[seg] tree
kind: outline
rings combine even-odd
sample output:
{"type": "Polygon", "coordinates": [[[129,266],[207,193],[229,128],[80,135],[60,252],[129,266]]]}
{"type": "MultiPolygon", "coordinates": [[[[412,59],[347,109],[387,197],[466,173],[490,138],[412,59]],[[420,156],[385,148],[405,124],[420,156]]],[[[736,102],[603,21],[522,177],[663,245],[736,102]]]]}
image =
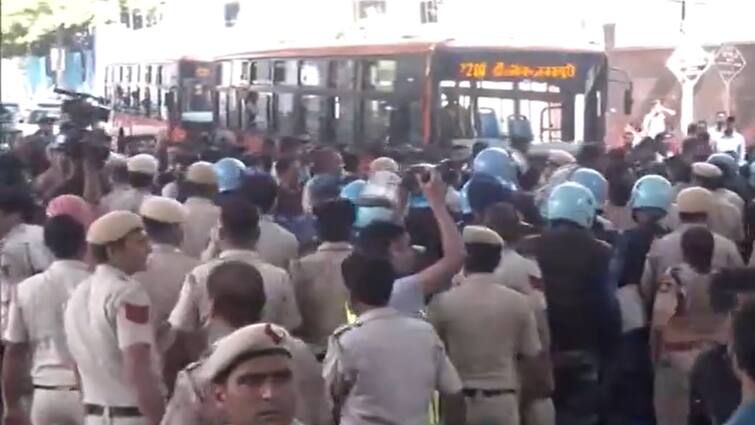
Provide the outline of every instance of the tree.
{"type": "MultiPolygon", "coordinates": [[[[2,43],[0,54],[4,57],[8,57],[29,54],[46,55],[52,46],[78,48],[86,48],[89,41],[89,28],[93,25],[96,14],[104,12],[112,17],[120,13],[122,9],[127,10],[134,8],[145,10],[153,9],[163,1],[157,0],[2,0],[2,43]]],[[[108,23],[107,16],[102,22],[108,23]]]]}

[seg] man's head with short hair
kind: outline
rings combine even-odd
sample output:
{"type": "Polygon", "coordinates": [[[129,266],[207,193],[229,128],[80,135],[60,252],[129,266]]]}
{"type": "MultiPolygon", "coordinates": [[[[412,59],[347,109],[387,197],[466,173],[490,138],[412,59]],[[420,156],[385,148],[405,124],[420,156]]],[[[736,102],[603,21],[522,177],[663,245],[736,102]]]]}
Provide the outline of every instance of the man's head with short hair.
{"type": "Polygon", "coordinates": [[[393,283],[396,277],[391,262],[386,258],[370,256],[360,252],[354,252],[344,260],[341,266],[344,282],[350,293],[350,303],[357,309],[384,307],[388,304],[393,288],[393,283]]]}
{"type": "Polygon", "coordinates": [[[45,223],[43,232],[45,244],[57,259],[64,260],[78,260],[83,258],[86,251],[86,232],[83,225],[73,217],[65,214],[61,214],[47,219],[45,223]]]}
{"type": "Polygon", "coordinates": [[[220,238],[222,242],[230,248],[253,249],[259,236],[259,213],[257,208],[247,201],[236,196],[227,198],[221,203],[220,228],[220,238]]]}
{"type": "Polygon", "coordinates": [[[331,147],[320,147],[311,152],[312,168],[313,175],[320,174],[340,175],[343,168],[343,164],[341,156],[339,152],[331,147]]]}
{"type": "Polygon", "coordinates": [[[594,169],[603,172],[605,168],[607,158],[606,153],[606,148],[604,144],[595,142],[587,142],[582,145],[576,157],[577,162],[580,166],[594,169]]]}
{"type": "Polygon", "coordinates": [[[483,220],[483,224],[494,231],[506,242],[511,243],[515,242],[521,237],[522,227],[519,217],[515,208],[510,203],[500,202],[489,206],[485,211],[483,220]]]}
{"type": "Polygon", "coordinates": [[[682,254],[684,261],[688,264],[697,272],[702,274],[706,274],[710,272],[714,246],[714,241],[712,233],[704,227],[699,226],[695,226],[686,230],[682,235],[681,242],[682,254]]]}
{"type": "Polygon", "coordinates": [[[747,385],[751,391],[755,390],[755,331],[755,302],[750,301],[742,306],[734,315],[732,326],[733,332],[733,340],[732,344],[735,364],[738,374],[744,385],[747,385]]]}
{"type": "Polygon", "coordinates": [[[322,241],[331,242],[344,242],[350,239],[354,222],[356,218],[356,208],[352,202],[346,199],[338,199],[324,201],[313,208],[313,213],[317,219],[316,223],[316,227],[318,235],[322,241]]]}
{"type": "Polygon", "coordinates": [[[415,253],[411,246],[410,236],[405,227],[392,222],[382,221],[376,221],[360,230],[357,240],[357,248],[363,253],[369,256],[388,259],[391,263],[396,273],[403,276],[412,272],[415,262],[415,253]]]}
{"type": "Polygon", "coordinates": [[[0,238],[4,237],[6,233],[29,217],[34,207],[34,202],[28,191],[21,187],[4,187],[0,186],[0,238]]]}
{"type": "Polygon", "coordinates": [[[207,281],[208,295],[212,302],[212,316],[221,320],[232,327],[237,328],[259,322],[266,299],[264,288],[263,279],[259,271],[253,266],[247,263],[239,261],[227,261],[216,266],[210,271],[207,281]]]}
{"type": "Polygon", "coordinates": [[[273,177],[266,173],[252,173],[243,177],[241,187],[239,190],[239,195],[256,207],[264,214],[269,213],[275,205],[278,187],[273,177]]]}
{"type": "Polygon", "coordinates": [[[138,189],[151,189],[154,179],[153,175],[146,174],[138,172],[128,172],[128,182],[131,187],[138,189]]]}

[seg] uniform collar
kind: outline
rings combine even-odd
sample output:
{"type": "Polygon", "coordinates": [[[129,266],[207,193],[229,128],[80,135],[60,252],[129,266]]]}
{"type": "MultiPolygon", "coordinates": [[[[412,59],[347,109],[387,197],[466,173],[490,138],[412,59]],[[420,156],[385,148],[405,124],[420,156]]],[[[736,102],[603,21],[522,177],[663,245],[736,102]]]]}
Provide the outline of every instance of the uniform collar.
{"type": "Polygon", "coordinates": [[[327,251],[331,252],[335,251],[339,252],[344,251],[351,251],[353,248],[351,244],[347,242],[326,242],[321,243],[317,249],[320,252],[327,251]]]}
{"type": "Polygon", "coordinates": [[[209,199],[201,197],[193,196],[186,199],[185,204],[199,204],[214,205],[213,201],[209,199]]]}
{"type": "Polygon", "coordinates": [[[400,314],[398,312],[398,311],[391,307],[378,307],[380,308],[375,308],[361,314],[358,318],[358,322],[363,323],[369,321],[400,314]]]}
{"type": "Polygon", "coordinates": [[[244,249],[227,249],[222,251],[218,257],[220,259],[225,259],[243,257],[250,257],[254,259],[259,259],[259,255],[256,251],[244,249]]]}
{"type": "Polygon", "coordinates": [[[152,252],[155,253],[176,253],[180,252],[179,248],[173,245],[161,243],[153,243],[152,246],[152,252]]]}
{"type": "Polygon", "coordinates": [[[462,284],[472,283],[473,284],[477,283],[488,284],[495,282],[496,277],[494,273],[472,273],[464,277],[462,284]]]}
{"type": "Polygon", "coordinates": [[[89,266],[85,262],[78,260],[55,260],[49,267],[50,270],[65,269],[75,269],[85,271],[89,271],[89,266]]]}
{"type": "Polygon", "coordinates": [[[99,274],[111,274],[116,276],[127,280],[129,277],[125,272],[119,269],[108,264],[98,264],[94,273],[99,274]]]}

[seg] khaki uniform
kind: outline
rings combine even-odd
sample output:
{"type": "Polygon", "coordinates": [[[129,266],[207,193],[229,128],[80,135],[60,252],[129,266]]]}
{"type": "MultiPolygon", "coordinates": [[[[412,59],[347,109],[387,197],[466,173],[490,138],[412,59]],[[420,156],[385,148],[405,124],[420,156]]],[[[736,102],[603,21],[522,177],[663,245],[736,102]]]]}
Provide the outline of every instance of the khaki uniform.
{"type": "Polygon", "coordinates": [[[745,202],[740,195],[735,192],[725,188],[720,188],[712,192],[715,198],[722,200],[725,200],[737,208],[737,211],[744,212],[745,208],[745,202]]]}
{"type": "Polygon", "coordinates": [[[524,294],[528,294],[532,291],[531,279],[542,279],[542,274],[536,261],[525,257],[521,255],[514,249],[510,247],[504,246],[501,252],[501,258],[499,264],[494,273],[497,277],[497,281],[524,294]]]}
{"type": "Polygon", "coordinates": [[[4,238],[0,239],[0,334],[4,333],[8,323],[8,315],[10,306],[15,298],[17,284],[23,280],[48,268],[53,259],[51,254],[44,244],[43,237],[43,229],[39,226],[23,224],[19,224],[9,231],[4,238]]]}
{"type": "MultiPolygon", "coordinates": [[[[681,243],[681,237],[685,230],[689,229],[694,224],[681,224],[674,232],[654,241],[646,257],[645,264],[641,281],[641,286],[644,294],[654,294],[658,282],[664,271],[683,262],[681,243]]],[[[734,242],[714,232],[714,247],[712,259],[712,267],[717,269],[729,267],[740,267],[744,265],[743,260],[734,242]]]]}
{"type": "Polygon", "coordinates": [[[339,243],[325,242],[319,246],[316,252],[291,263],[291,277],[298,306],[302,316],[302,325],[297,332],[305,342],[309,344],[315,354],[319,356],[325,354],[328,339],[335,329],[346,323],[345,304],[348,298],[348,291],[343,281],[341,270],[341,264],[351,253],[353,249],[351,245],[345,242],[339,243]]]}
{"type": "MultiPolygon", "coordinates": [[[[138,407],[137,393],[123,374],[124,366],[122,350],[137,344],[147,344],[152,346],[154,374],[159,377],[159,357],[155,344],[154,330],[150,320],[152,309],[149,296],[140,283],[110,265],[100,264],[92,276],[80,284],[73,292],[65,312],[65,329],[69,350],[77,366],[81,381],[84,404],[108,408],[113,407],[138,407]]],[[[147,420],[141,416],[118,417],[111,419],[103,415],[86,415],[86,425],[100,424],[147,425],[147,420]]]]}
{"type": "Polygon", "coordinates": [[[739,242],[743,241],[745,237],[744,230],[744,226],[742,214],[743,209],[738,209],[728,201],[714,195],[715,201],[715,208],[709,215],[709,220],[710,230],[735,242],[739,242]]]}
{"type": "MultiPolygon", "coordinates": [[[[222,413],[217,410],[212,399],[211,386],[203,377],[202,368],[206,355],[203,359],[190,365],[179,373],[177,377],[174,392],[167,406],[165,415],[161,421],[161,425],[224,425],[222,413]]],[[[298,339],[292,337],[289,341],[293,364],[294,385],[297,396],[297,419],[308,425],[330,425],[330,409],[325,396],[325,387],[321,372],[321,367],[312,354],[305,343],[298,339]]]]}
{"type": "Polygon", "coordinates": [[[535,315],[527,298],[514,290],[504,287],[494,274],[480,273],[467,276],[460,286],[438,296],[430,305],[428,316],[446,345],[449,356],[461,378],[467,403],[467,423],[471,425],[492,423],[513,424],[519,423],[518,393],[520,386],[517,369],[517,356],[535,357],[541,350],[535,315]]]}
{"type": "Polygon", "coordinates": [[[226,250],[219,255],[218,259],[212,260],[195,268],[187,275],[182,287],[178,301],[169,318],[169,322],[174,329],[189,332],[201,330],[209,324],[211,309],[211,300],[208,293],[207,280],[210,271],[216,266],[226,261],[242,261],[255,267],[261,274],[267,300],[263,309],[262,320],[278,324],[288,329],[294,329],[301,324],[301,317],[295,299],[288,273],[284,270],[264,262],[256,252],[245,250],[226,250]]]}
{"type": "Polygon", "coordinates": [[[103,198],[101,205],[104,213],[112,211],[123,210],[138,213],[142,202],[146,197],[153,196],[148,190],[140,190],[130,187],[124,190],[114,193],[110,193],[114,196],[103,198]]]}
{"type": "Polygon", "coordinates": [[[204,250],[208,246],[212,229],[217,225],[220,215],[220,208],[209,199],[197,197],[190,197],[185,201],[184,205],[187,209],[187,218],[183,227],[184,233],[184,237],[182,247],[183,252],[192,257],[199,258],[204,250]]]}
{"type": "Polygon", "coordinates": [[[57,260],[46,271],[28,278],[19,284],[16,302],[12,305],[9,317],[9,323],[4,336],[5,341],[18,344],[29,343],[31,358],[31,378],[35,389],[30,415],[32,423],[39,424],[57,423],[74,424],[82,424],[84,416],[77,384],[72,366],[63,325],[64,309],[70,295],[79,283],[89,277],[91,273],[84,262],[70,260],[57,260]]]}
{"type": "Polygon", "coordinates": [[[257,242],[256,249],[265,261],[280,268],[287,269],[291,260],[298,258],[299,245],[295,235],[276,223],[270,215],[262,215],[259,222],[260,232],[260,236],[257,242]]]}
{"type": "MultiPolygon", "coordinates": [[[[288,269],[290,261],[298,258],[298,241],[293,234],[273,221],[272,217],[264,215],[260,217],[259,225],[260,235],[256,244],[256,252],[258,252],[262,260],[279,268],[288,269]]],[[[211,232],[210,242],[207,247],[202,253],[200,257],[203,261],[208,261],[218,256],[220,251],[217,241],[218,227],[216,226],[211,232]]]]}
{"type": "Polygon", "coordinates": [[[131,189],[128,184],[121,184],[113,186],[110,192],[100,198],[99,207],[101,213],[106,213],[115,210],[114,206],[114,202],[124,197],[124,193],[131,189]]]}
{"type": "Polygon", "coordinates": [[[132,277],[140,282],[149,296],[153,309],[153,316],[158,348],[160,352],[165,352],[171,345],[173,341],[168,318],[178,300],[182,285],[188,273],[199,265],[199,261],[182,253],[179,249],[171,245],[159,244],[153,244],[151,253],[148,259],[146,270],[136,274],[132,277]]]}
{"type": "Polygon", "coordinates": [[[656,366],[654,394],[657,420],[659,425],[686,425],[689,410],[690,388],[690,373],[697,357],[715,343],[725,343],[727,339],[727,324],[726,315],[713,312],[710,303],[711,274],[699,274],[685,263],[670,270],[662,277],[654,303],[652,327],[658,337],[655,341],[654,347],[656,366]]]}
{"type": "Polygon", "coordinates": [[[354,324],[342,327],[335,331],[329,342],[329,346],[323,369],[323,373],[329,393],[341,402],[340,425],[373,424],[428,425],[428,409],[435,390],[443,394],[458,394],[462,388],[458,373],[450,361],[440,340],[431,325],[419,319],[408,317],[389,307],[371,310],[359,316],[354,324]]]}

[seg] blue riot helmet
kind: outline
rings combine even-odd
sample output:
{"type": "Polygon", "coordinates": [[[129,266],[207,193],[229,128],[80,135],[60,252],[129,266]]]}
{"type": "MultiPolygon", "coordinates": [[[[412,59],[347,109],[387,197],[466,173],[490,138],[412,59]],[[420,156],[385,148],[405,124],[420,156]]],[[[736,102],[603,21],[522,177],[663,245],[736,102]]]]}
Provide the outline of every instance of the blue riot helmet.
{"type": "Polygon", "coordinates": [[[495,203],[509,201],[512,190],[496,177],[481,173],[475,173],[462,189],[462,212],[467,213],[475,212],[482,213],[489,206],[495,203]]]}
{"type": "Polygon", "coordinates": [[[573,172],[570,178],[571,181],[578,183],[589,189],[595,198],[599,210],[605,204],[607,195],[608,182],[602,174],[594,169],[586,168],[580,168],[573,172]]]}
{"type": "Polygon", "coordinates": [[[473,172],[476,174],[486,174],[494,177],[500,180],[515,190],[518,181],[517,166],[515,162],[507,151],[501,148],[492,147],[482,150],[475,158],[473,162],[473,172]]]}
{"type": "Polygon", "coordinates": [[[646,175],[636,181],[632,189],[631,196],[628,205],[632,210],[648,208],[658,209],[668,214],[673,198],[673,189],[671,183],[664,177],[657,175],[646,175]]]}
{"type": "Polygon", "coordinates": [[[381,221],[385,221],[389,222],[393,220],[394,215],[394,211],[390,208],[379,206],[361,206],[357,208],[356,215],[356,219],[354,225],[355,228],[363,228],[375,222],[381,221]]]}
{"type": "Polygon", "coordinates": [[[726,177],[731,177],[737,174],[739,169],[738,164],[736,159],[730,155],[725,153],[715,153],[710,155],[706,162],[715,165],[720,168],[725,178],[726,177]]]}
{"type": "Polygon", "coordinates": [[[571,222],[585,228],[591,228],[596,215],[597,205],[595,198],[591,191],[581,184],[574,182],[567,182],[559,185],[552,191],[548,199],[547,206],[547,220],[552,221],[559,220],[563,220],[571,222]]]}
{"type": "Polygon", "coordinates": [[[226,157],[216,162],[213,167],[217,175],[218,181],[218,188],[219,192],[225,192],[235,190],[241,186],[242,178],[244,176],[246,168],[243,162],[238,159],[230,157],[226,157]]]}
{"type": "Polygon", "coordinates": [[[323,202],[333,199],[339,198],[342,190],[340,177],[328,174],[320,174],[315,176],[311,179],[306,187],[309,192],[310,202],[313,207],[323,202]]]}
{"type": "Polygon", "coordinates": [[[340,196],[341,197],[349,200],[356,204],[356,203],[360,196],[365,185],[366,185],[366,181],[359,179],[351,182],[347,184],[341,189],[340,196]]]}

